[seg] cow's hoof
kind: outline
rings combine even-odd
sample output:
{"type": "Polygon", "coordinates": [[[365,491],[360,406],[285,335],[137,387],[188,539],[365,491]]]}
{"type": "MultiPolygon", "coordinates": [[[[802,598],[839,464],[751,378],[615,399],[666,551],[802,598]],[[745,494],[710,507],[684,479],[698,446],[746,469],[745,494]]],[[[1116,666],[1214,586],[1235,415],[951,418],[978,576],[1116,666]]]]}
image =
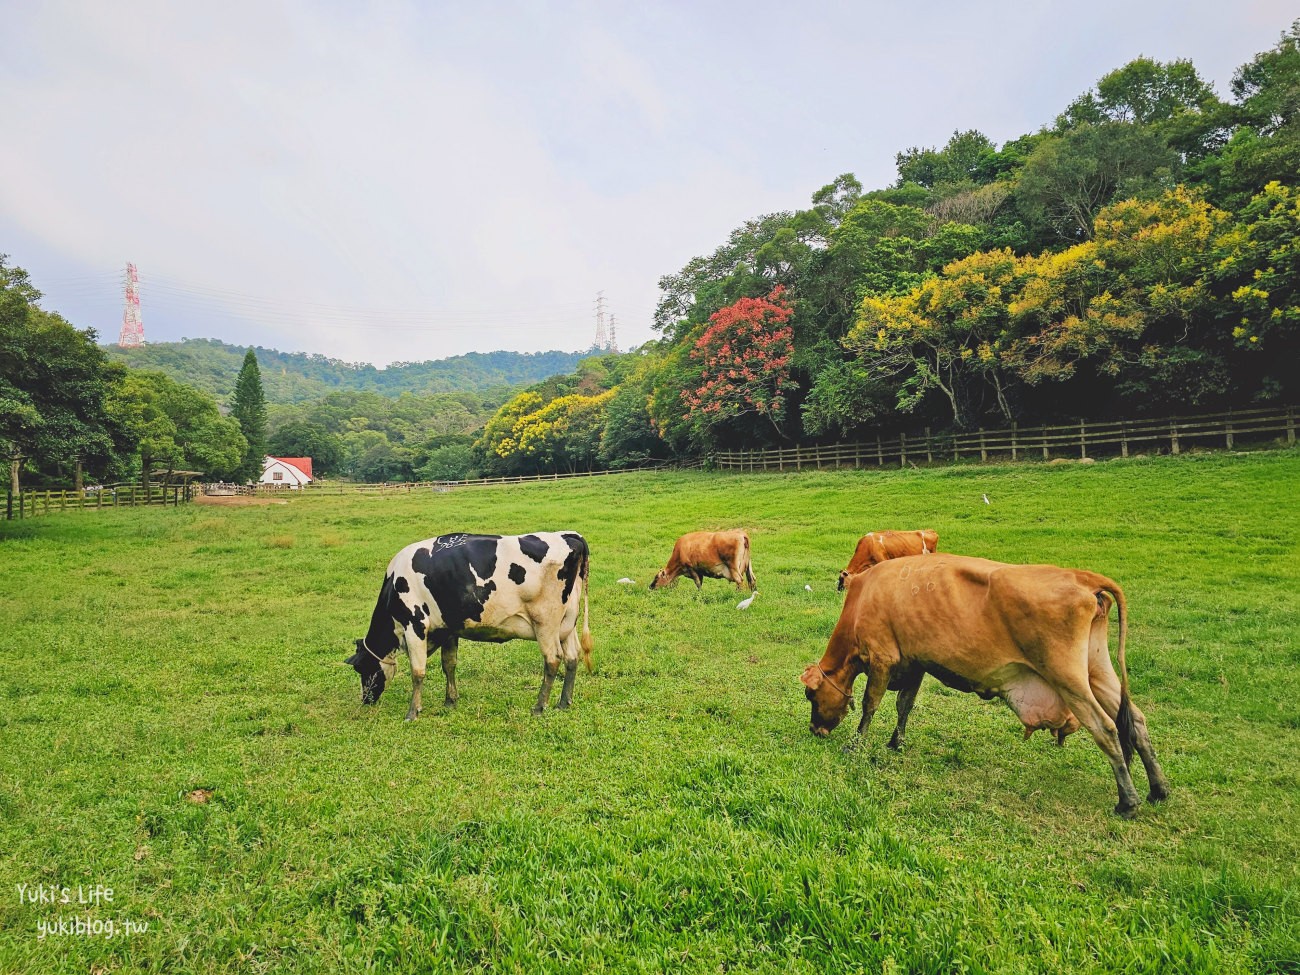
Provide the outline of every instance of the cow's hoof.
{"type": "Polygon", "coordinates": [[[419,713],[415,712],[416,713],[409,713],[406,715],[404,720],[407,722],[413,722],[418,719],[419,713]]]}
{"type": "Polygon", "coordinates": [[[1149,793],[1147,799],[1148,803],[1156,803],[1161,802],[1167,799],[1169,795],[1168,791],[1163,789],[1158,790],[1152,789],[1149,793]]]}
{"type": "Polygon", "coordinates": [[[448,698],[444,702],[444,706],[448,708],[455,708],[457,705],[457,700],[448,698]]]}
{"type": "Polygon", "coordinates": [[[853,754],[860,748],[862,741],[860,737],[855,735],[843,746],[841,750],[843,754],[853,754]]]}
{"type": "Polygon", "coordinates": [[[1116,814],[1125,819],[1132,819],[1136,816],[1138,807],[1136,804],[1129,805],[1121,803],[1116,805],[1114,810],[1116,814]]]}
{"type": "Polygon", "coordinates": [[[544,713],[544,708],[541,706],[534,706],[531,710],[531,714],[534,716],[539,716],[544,713]]]}

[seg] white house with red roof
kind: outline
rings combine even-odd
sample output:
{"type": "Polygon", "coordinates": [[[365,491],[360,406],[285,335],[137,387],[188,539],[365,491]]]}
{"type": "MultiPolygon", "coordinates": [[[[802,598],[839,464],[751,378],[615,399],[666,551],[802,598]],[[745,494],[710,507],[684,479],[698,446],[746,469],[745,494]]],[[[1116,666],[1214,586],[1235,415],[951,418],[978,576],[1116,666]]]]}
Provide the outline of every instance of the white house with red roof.
{"type": "Polygon", "coordinates": [[[299,458],[279,458],[268,456],[264,457],[264,468],[259,484],[296,489],[304,486],[312,481],[312,461],[311,457],[299,458]]]}

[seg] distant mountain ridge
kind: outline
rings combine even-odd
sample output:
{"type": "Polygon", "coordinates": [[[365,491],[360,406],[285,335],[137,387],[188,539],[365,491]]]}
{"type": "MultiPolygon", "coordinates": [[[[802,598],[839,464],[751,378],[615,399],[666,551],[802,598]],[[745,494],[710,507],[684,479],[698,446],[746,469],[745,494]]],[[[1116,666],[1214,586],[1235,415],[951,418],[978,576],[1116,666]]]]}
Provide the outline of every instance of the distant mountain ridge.
{"type": "MultiPolygon", "coordinates": [[[[371,391],[394,397],[406,391],[423,395],[529,385],[555,375],[571,372],[588,352],[559,352],[522,353],[502,351],[469,354],[415,363],[395,363],[382,370],[368,363],[349,363],[317,354],[288,353],[253,346],[259,363],[265,396],[269,403],[295,403],[319,398],[336,391],[371,391]]],[[[224,403],[228,401],[248,346],[228,344],[216,339],[188,339],[129,348],[105,345],[109,357],[134,369],[161,371],[176,380],[201,389],[224,403]]]]}

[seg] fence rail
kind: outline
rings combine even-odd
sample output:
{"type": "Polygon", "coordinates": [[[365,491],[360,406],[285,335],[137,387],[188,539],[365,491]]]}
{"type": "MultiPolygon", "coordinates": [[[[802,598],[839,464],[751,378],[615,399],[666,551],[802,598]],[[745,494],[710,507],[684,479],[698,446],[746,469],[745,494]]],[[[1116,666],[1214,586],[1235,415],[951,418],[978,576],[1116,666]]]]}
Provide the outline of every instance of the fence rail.
{"type": "Polygon", "coordinates": [[[1230,450],[1240,441],[1282,436],[1292,446],[1296,441],[1296,407],[1286,407],[1145,420],[1093,422],[1081,420],[1075,423],[974,431],[966,433],[931,435],[928,427],[920,437],[900,433],[894,438],[863,442],[749,451],[726,451],[713,454],[714,466],[724,470],[789,470],[917,464],[977,457],[982,461],[1007,457],[1014,460],[1040,456],[1044,461],[1067,454],[1081,458],[1111,454],[1128,457],[1133,449],[1166,449],[1176,455],[1189,445],[1219,444],[1230,450]]]}
{"type": "Polygon", "coordinates": [[[145,484],[113,485],[93,489],[30,491],[15,493],[7,491],[3,517],[10,520],[20,519],[57,512],[98,510],[153,505],[178,505],[191,499],[195,487],[191,485],[149,483],[145,484]]]}

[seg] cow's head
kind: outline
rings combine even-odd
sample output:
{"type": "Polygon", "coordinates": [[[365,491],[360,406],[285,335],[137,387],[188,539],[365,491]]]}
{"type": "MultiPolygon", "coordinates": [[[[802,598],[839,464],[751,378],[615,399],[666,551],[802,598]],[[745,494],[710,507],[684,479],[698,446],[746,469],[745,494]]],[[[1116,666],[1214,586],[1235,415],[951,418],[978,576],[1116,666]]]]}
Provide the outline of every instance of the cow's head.
{"type": "Polygon", "coordinates": [[[880,538],[874,533],[861,538],[848,565],[840,572],[837,587],[837,591],[843,591],[852,576],[865,571],[874,565],[885,560],[889,557],[880,538]]]}
{"type": "Polygon", "coordinates": [[[396,670],[395,654],[390,654],[381,660],[367,649],[363,640],[359,639],[356,643],[355,653],[344,662],[353,667],[359,675],[361,684],[361,704],[366,705],[377,704],[386,686],[387,681],[392,679],[396,670]]]}
{"type": "Polygon", "coordinates": [[[826,737],[841,721],[846,713],[852,706],[852,685],[856,674],[849,668],[840,668],[838,673],[828,674],[817,664],[810,664],[799,678],[805,686],[805,695],[811,705],[810,731],[820,737],[826,737]]]}
{"type": "Polygon", "coordinates": [[[663,568],[657,573],[650,584],[649,589],[653,590],[667,586],[671,584],[676,580],[676,576],[669,573],[668,568],[663,568]]]}

